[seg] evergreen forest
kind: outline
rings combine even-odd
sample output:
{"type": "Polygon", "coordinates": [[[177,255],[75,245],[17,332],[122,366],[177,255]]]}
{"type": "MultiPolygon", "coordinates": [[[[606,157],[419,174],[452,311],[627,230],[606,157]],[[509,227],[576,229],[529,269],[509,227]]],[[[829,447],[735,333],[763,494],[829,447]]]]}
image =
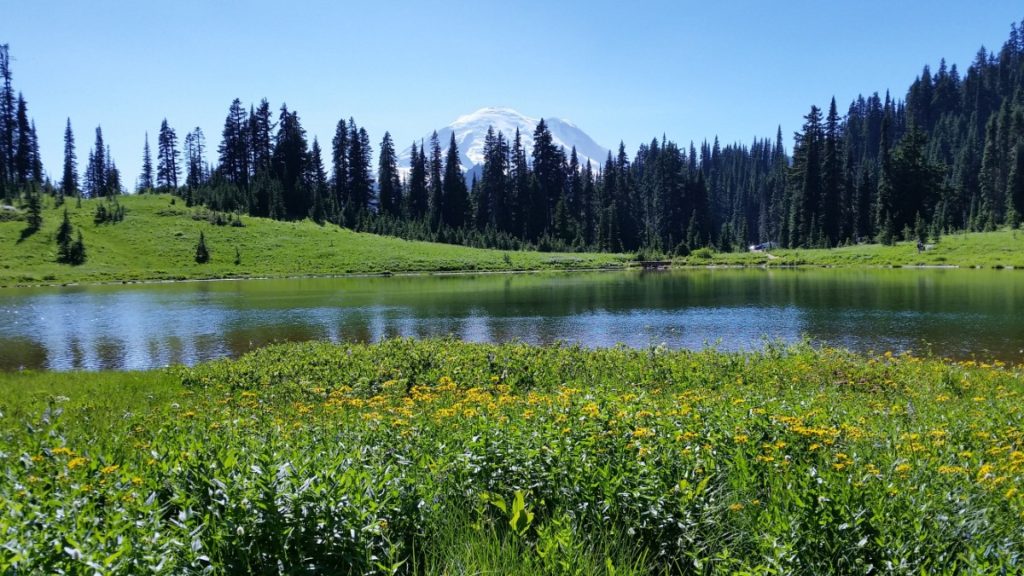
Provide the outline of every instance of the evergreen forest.
{"type": "Polygon", "coordinates": [[[543,120],[536,128],[532,153],[523,146],[523,135],[488,131],[482,168],[466,180],[455,139],[413,142],[411,167],[399,169],[394,139],[386,132],[377,143],[353,118],[339,120],[329,146],[309,137],[298,114],[283,104],[276,109],[267,100],[247,105],[236,98],[227,109],[213,166],[207,160],[207,138],[198,126],[180,136],[165,118],[156,134],[155,157],[147,134],[142,137],[142,170],[134,184],[125,182],[98,127],[81,172],[71,118],[64,131],[64,162],[60,170],[44,169],[39,152],[39,138],[25,97],[14,88],[9,46],[0,45],[0,198],[37,214],[41,196],[50,196],[57,206],[70,198],[113,197],[130,191],[172,193],[189,205],[201,205],[217,211],[286,220],[312,219],[318,223],[404,238],[510,250],[635,252],[683,256],[702,246],[725,252],[764,242],[783,247],[827,248],[857,243],[893,243],[900,240],[933,241],[945,233],[1019,227],[1024,211],[1024,25],[1014,25],[999,51],[980,50],[965,72],[941,60],[935,69],[926,65],[902,95],[860,95],[843,110],[834,99],[824,106],[811,105],[788,151],[783,131],[747,144],[712,141],[682,144],[660,135],[630,154],[623,142],[599,165],[579,161],[576,152],[555,146],[543,120]]]}

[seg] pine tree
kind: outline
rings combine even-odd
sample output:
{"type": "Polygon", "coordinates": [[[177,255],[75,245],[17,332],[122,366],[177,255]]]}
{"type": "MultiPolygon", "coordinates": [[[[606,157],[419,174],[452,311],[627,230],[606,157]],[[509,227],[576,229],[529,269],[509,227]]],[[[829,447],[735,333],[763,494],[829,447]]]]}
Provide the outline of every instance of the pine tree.
{"type": "Polygon", "coordinates": [[[77,162],[74,137],[70,121],[68,117],[64,134],[64,154],[62,179],[60,189],[61,195],[65,197],[76,197],[79,193],[79,186],[77,162]]]}
{"type": "Polygon", "coordinates": [[[325,223],[329,215],[334,213],[332,198],[323,164],[322,153],[318,140],[314,138],[307,169],[307,188],[312,192],[312,204],[309,217],[319,224],[325,223]]]}
{"type": "Polygon", "coordinates": [[[822,166],[821,168],[823,134],[821,112],[816,106],[812,106],[805,120],[802,132],[795,135],[794,155],[790,181],[792,181],[788,230],[789,234],[788,243],[789,247],[811,246],[815,245],[815,237],[820,235],[815,217],[822,197],[822,166]]]}
{"type": "Polygon", "coordinates": [[[843,234],[843,201],[844,195],[843,160],[843,152],[841,146],[842,130],[834,96],[830,106],[824,129],[824,154],[822,166],[822,189],[821,210],[823,214],[822,221],[822,230],[826,246],[833,247],[839,244],[843,234]]]}
{"type": "Polygon", "coordinates": [[[76,239],[70,246],[68,263],[74,266],[80,265],[84,263],[87,257],[82,234],[81,229],[77,229],[76,239]]]}
{"type": "Polygon", "coordinates": [[[469,207],[468,193],[464,176],[462,172],[458,149],[453,131],[446,157],[444,176],[442,184],[444,201],[444,221],[446,225],[456,229],[464,226],[469,207]]]}
{"type": "Polygon", "coordinates": [[[272,112],[268,101],[264,98],[257,109],[250,110],[249,127],[249,144],[252,157],[250,164],[252,176],[261,173],[269,174],[272,169],[273,141],[273,131],[275,127],[272,116],[272,112]]]}
{"type": "Polygon", "coordinates": [[[106,188],[105,193],[106,198],[122,193],[123,189],[120,176],[120,172],[117,168],[111,154],[108,145],[105,156],[106,162],[104,170],[104,180],[106,188]]]}
{"type": "Polygon", "coordinates": [[[350,200],[349,181],[349,134],[348,127],[344,119],[338,121],[332,143],[332,184],[334,200],[334,204],[339,212],[346,209],[350,200]]]}
{"type": "Polygon", "coordinates": [[[21,238],[24,239],[38,231],[41,227],[43,222],[42,213],[42,208],[40,196],[34,185],[29,188],[27,196],[27,213],[26,228],[21,231],[21,238]]]}
{"type": "Polygon", "coordinates": [[[57,262],[61,263],[70,263],[71,259],[72,234],[73,230],[69,217],[67,209],[65,208],[62,221],[58,228],[56,235],[56,241],[58,248],[57,262]]]}
{"type": "Polygon", "coordinates": [[[220,170],[227,180],[243,190],[248,190],[252,155],[250,148],[250,129],[247,116],[239,98],[235,98],[232,102],[224,124],[221,143],[218,148],[220,170]]]}
{"type": "Polygon", "coordinates": [[[204,233],[201,231],[194,258],[197,263],[202,264],[208,263],[210,259],[210,255],[206,245],[204,233]]]}
{"type": "Polygon", "coordinates": [[[585,246],[592,246],[595,242],[596,223],[595,212],[595,207],[597,200],[595,182],[591,162],[588,160],[584,166],[582,178],[583,182],[582,213],[582,233],[585,246]]]}
{"type": "Polygon", "coordinates": [[[1007,200],[1007,220],[1011,227],[1015,228],[1019,228],[1024,217],[1024,141],[1017,144],[1014,150],[1012,165],[1008,179],[1007,200]]]}
{"type": "Polygon", "coordinates": [[[366,130],[358,127],[351,118],[349,124],[348,183],[349,199],[346,209],[348,222],[353,222],[370,211],[373,197],[374,181],[372,175],[372,150],[366,130]]]}
{"type": "Polygon", "coordinates": [[[561,195],[565,180],[564,165],[564,153],[553,143],[553,139],[545,121],[541,119],[534,132],[534,146],[532,154],[533,164],[533,173],[536,184],[534,189],[535,195],[531,200],[530,222],[532,226],[531,239],[537,239],[548,227],[552,220],[554,208],[561,195]]]}
{"type": "Polygon", "coordinates": [[[31,166],[31,181],[39,185],[44,184],[42,160],[39,145],[38,137],[34,120],[30,122],[31,158],[30,162],[31,166]]]}
{"type": "Polygon", "coordinates": [[[20,187],[26,185],[32,178],[32,146],[31,129],[28,118],[27,105],[23,96],[19,92],[17,100],[17,106],[15,130],[15,147],[13,163],[14,173],[14,179],[20,187]]]}
{"type": "Polygon", "coordinates": [[[3,83],[0,87],[0,198],[10,199],[14,193],[13,181],[15,172],[14,167],[16,122],[14,93],[12,85],[9,50],[9,45],[0,43],[0,79],[3,83]]]}
{"type": "Polygon", "coordinates": [[[429,209],[429,195],[427,183],[427,162],[422,141],[418,150],[415,141],[411,148],[411,166],[408,187],[408,195],[409,217],[414,220],[420,220],[427,216],[429,209]]]}
{"type": "Polygon", "coordinates": [[[107,170],[106,147],[103,140],[101,127],[97,126],[94,146],[90,153],[86,171],[85,182],[85,187],[88,197],[102,197],[106,195],[108,191],[107,176],[107,170]]]}
{"type": "Polygon", "coordinates": [[[893,215],[893,172],[890,133],[891,115],[888,111],[883,118],[880,138],[879,155],[879,175],[876,199],[874,204],[875,224],[879,241],[883,244],[890,245],[894,243],[896,230],[893,215]]]}
{"type": "Polygon", "coordinates": [[[615,193],[613,205],[617,216],[617,230],[620,250],[631,251],[637,250],[640,245],[639,231],[634,209],[637,204],[634,200],[634,186],[631,178],[629,158],[625,151],[624,143],[620,142],[619,150],[614,167],[614,189],[615,193]]]}
{"type": "Polygon", "coordinates": [[[512,201],[510,197],[510,177],[511,173],[509,145],[501,132],[494,133],[493,127],[489,127],[484,144],[484,161],[482,169],[478,197],[476,201],[476,225],[482,230],[490,226],[505,233],[513,230],[512,201]]]}
{"type": "Polygon", "coordinates": [[[386,132],[382,140],[378,166],[378,188],[380,213],[397,217],[401,215],[402,193],[397,164],[397,159],[390,133],[386,132]]]}
{"type": "Polygon", "coordinates": [[[508,231],[522,238],[529,238],[528,232],[530,228],[527,222],[529,215],[526,209],[529,205],[530,183],[531,177],[527,161],[527,157],[520,132],[517,127],[513,142],[510,161],[509,188],[509,214],[510,226],[508,231]]]}
{"type": "Polygon", "coordinates": [[[483,230],[493,223],[493,213],[492,198],[495,193],[495,185],[504,181],[504,173],[497,174],[497,170],[501,168],[500,159],[497,166],[494,165],[495,158],[496,136],[493,127],[489,126],[484,139],[484,162],[481,181],[472,191],[475,209],[474,219],[478,229],[483,230]]]}
{"type": "Polygon", "coordinates": [[[148,131],[145,135],[142,168],[137,188],[138,193],[151,192],[154,188],[154,181],[152,159],[150,147],[148,141],[148,131]]]}
{"type": "Polygon", "coordinates": [[[310,191],[306,188],[304,177],[306,173],[309,153],[305,132],[296,113],[288,110],[286,105],[282,105],[278,120],[278,126],[273,153],[273,172],[281,187],[281,195],[286,219],[301,219],[308,216],[312,204],[310,191]]]}
{"type": "Polygon", "coordinates": [[[177,192],[179,184],[179,167],[178,163],[179,153],[177,146],[177,138],[175,130],[169,126],[166,117],[161,124],[158,140],[157,169],[157,187],[163,192],[177,192]]]}
{"type": "Polygon", "coordinates": [[[432,133],[430,144],[431,152],[429,166],[429,184],[430,200],[429,204],[430,216],[430,225],[433,230],[437,230],[444,222],[445,209],[444,188],[443,190],[441,150],[437,132],[432,133]]]}
{"type": "Polygon", "coordinates": [[[205,154],[205,137],[200,127],[195,127],[194,130],[186,134],[184,144],[186,171],[186,186],[189,190],[190,195],[194,197],[197,190],[204,185],[206,179],[204,158],[205,154]]]}

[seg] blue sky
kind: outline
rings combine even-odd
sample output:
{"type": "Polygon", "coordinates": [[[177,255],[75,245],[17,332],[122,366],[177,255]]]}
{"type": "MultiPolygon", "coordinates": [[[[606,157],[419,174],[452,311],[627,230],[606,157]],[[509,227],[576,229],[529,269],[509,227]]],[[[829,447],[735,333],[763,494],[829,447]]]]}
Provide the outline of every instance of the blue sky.
{"type": "Polygon", "coordinates": [[[750,2],[623,1],[607,2],[498,1],[254,2],[182,0],[161,3],[0,0],[0,43],[10,43],[15,87],[24,93],[37,126],[45,167],[54,178],[60,177],[64,120],[70,116],[77,138],[79,165],[83,166],[99,124],[127,183],[138,177],[144,132],[149,131],[151,144],[164,116],[181,136],[196,125],[204,129],[212,163],[228,106],[235,96],[247,104],[267,97],[276,110],[282,102],[297,111],[311,139],[317,135],[327,150],[337,119],[352,116],[370,132],[375,148],[387,129],[400,147],[485,105],[510,106],[530,116],[555,116],[570,119],[606,147],[625,141],[628,150],[663,133],[680,142],[713,138],[748,143],[755,136],[772,136],[780,123],[788,141],[812,103],[825,106],[834,94],[842,110],[859,94],[890,89],[899,97],[922,68],[944,57],[965,71],[980,46],[997,49],[1007,38],[1011,24],[1024,18],[1020,0],[952,1],[750,2]]]}

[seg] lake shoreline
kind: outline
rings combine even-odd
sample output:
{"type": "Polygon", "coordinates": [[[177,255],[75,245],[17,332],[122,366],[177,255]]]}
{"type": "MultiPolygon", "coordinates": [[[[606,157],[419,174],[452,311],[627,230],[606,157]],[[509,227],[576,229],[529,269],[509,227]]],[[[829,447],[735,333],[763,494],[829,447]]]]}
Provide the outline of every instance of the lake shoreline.
{"type": "MultiPolygon", "coordinates": [[[[516,275],[545,273],[568,274],[576,273],[644,271],[641,266],[634,265],[559,269],[547,268],[504,270],[496,269],[466,270],[417,270],[386,272],[359,272],[332,274],[296,274],[241,276],[222,276],[203,278],[162,278],[122,280],[101,280],[73,282],[55,282],[21,283],[0,285],[0,290],[26,288],[51,288],[85,286],[150,285],[202,282],[217,282],[251,280],[325,279],[408,277],[492,275],[516,275]]],[[[822,264],[802,263],[788,264],[782,263],[772,264],[766,263],[750,264],[730,263],[701,265],[691,264],[673,265],[649,272],[658,272],[678,270],[751,269],[776,269],[797,270],[801,269],[928,270],[1017,270],[1024,268],[1010,265],[983,266],[979,265],[897,264],[822,264]]]]}

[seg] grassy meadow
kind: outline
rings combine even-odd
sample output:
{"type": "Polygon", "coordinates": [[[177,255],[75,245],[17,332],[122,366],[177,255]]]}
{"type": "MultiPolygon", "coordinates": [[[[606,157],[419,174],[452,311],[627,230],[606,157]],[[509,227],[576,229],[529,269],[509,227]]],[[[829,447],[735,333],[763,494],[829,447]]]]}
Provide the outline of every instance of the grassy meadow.
{"type": "Polygon", "coordinates": [[[209,223],[203,208],[187,208],[180,198],[173,205],[171,195],[121,196],[125,214],[123,222],[94,225],[93,218],[100,200],[84,200],[79,209],[74,201],[65,203],[73,225],[82,230],[88,259],[81,267],[56,263],[55,233],[61,222],[64,207],[54,208],[50,199],[44,212],[42,229],[21,241],[24,220],[0,221],[0,285],[78,282],[103,282],[254,277],[276,277],[304,275],[376,274],[388,272],[549,270],[584,268],[621,267],[626,256],[605,254],[570,254],[485,250],[445,244],[412,241],[355,232],[332,225],[320,226],[310,221],[286,222],[242,216],[243,227],[217,226],[209,223]],[[197,264],[194,257],[201,230],[212,258],[207,264],[197,264]],[[240,263],[235,265],[237,248],[240,263]]]}
{"type": "MultiPolygon", "coordinates": [[[[243,227],[212,225],[208,220],[209,212],[202,208],[187,208],[179,198],[173,205],[170,195],[121,196],[126,218],[120,223],[94,224],[93,217],[100,200],[85,200],[79,209],[73,201],[66,204],[73,225],[82,230],[88,259],[83,266],[57,264],[55,236],[64,208],[54,208],[48,198],[41,231],[22,239],[23,215],[0,218],[0,286],[68,283],[360,274],[411,272],[449,272],[623,268],[635,262],[636,255],[485,250],[446,244],[412,241],[355,232],[332,225],[319,226],[310,221],[286,222],[242,216],[243,227]],[[204,232],[212,261],[198,265],[194,258],[200,232],[204,232]]],[[[993,232],[946,235],[930,250],[918,254],[915,243],[905,242],[893,246],[861,245],[825,250],[772,250],[771,255],[745,252],[721,253],[703,249],[672,261],[676,266],[940,266],[1024,268],[1024,234],[1010,229],[993,232]]]]}
{"type": "Polygon", "coordinates": [[[721,265],[766,266],[831,266],[842,267],[945,266],[995,268],[1004,267],[1024,269],[1024,231],[1006,229],[991,232],[975,233],[960,233],[942,236],[928,251],[918,252],[916,242],[900,242],[892,246],[877,244],[866,244],[825,249],[773,249],[768,254],[743,252],[731,253],[720,253],[697,250],[688,257],[675,259],[676,264],[694,266],[721,265]]]}
{"type": "Polygon", "coordinates": [[[9,373],[0,375],[0,572],[10,574],[749,574],[1012,574],[1024,569],[1024,383],[1021,368],[900,356],[860,357],[842,351],[770,346],[757,353],[608,349],[397,340],[374,345],[303,344],[268,347],[234,360],[146,373],[9,373]]]}

